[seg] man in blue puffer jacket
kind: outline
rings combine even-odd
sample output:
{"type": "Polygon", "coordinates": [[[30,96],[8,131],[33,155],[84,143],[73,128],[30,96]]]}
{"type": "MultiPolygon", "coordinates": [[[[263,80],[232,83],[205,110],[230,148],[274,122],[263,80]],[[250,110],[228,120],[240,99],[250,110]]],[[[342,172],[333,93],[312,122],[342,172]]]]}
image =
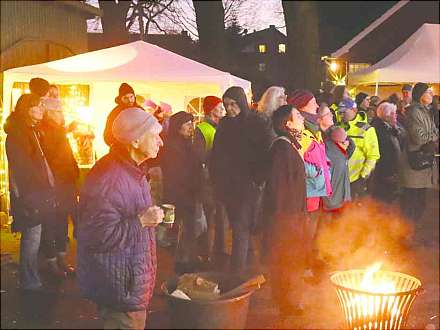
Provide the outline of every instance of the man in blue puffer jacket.
{"type": "Polygon", "coordinates": [[[160,136],[161,126],[153,116],[139,108],[131,108],[123,111],[117,116],[113,124],[112,131],[117,143],[113,144],[109,153],[97,162],[89,174],[80,195],[79,218],[77,230],[78,250],[78,283],[83,295],[97,304],[99,313],[104,323],[104,328],[144,329],[146,318],[146,310],[153,293],[156,273],[156,260],[155,227],[163,220],[163,212],[158,206],[152,206],[149,185],[144,174],[143,165],[146,159],[155,158],[162,144],[160,136]]]}

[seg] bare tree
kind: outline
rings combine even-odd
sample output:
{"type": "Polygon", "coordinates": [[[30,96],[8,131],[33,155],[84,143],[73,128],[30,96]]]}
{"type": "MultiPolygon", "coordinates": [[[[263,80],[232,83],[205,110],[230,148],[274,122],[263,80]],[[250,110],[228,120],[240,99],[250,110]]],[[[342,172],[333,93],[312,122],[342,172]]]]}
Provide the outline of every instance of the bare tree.
{"type": "Polygon", "coordinates": [[[224,64],[225,46],[225,34],[224,11],[222,1],[216,0],[218,1],[211,1],[207,2],[203,1],[193,1],[196,17],[197,27],[199,38],[199,42],[201,54],[208,64],[215,67],[222,68],[224,64]]]}
{"type": "Polygon", "coordinates": [[[287,53],[290,59],[289,64],[289,89],[306,88],[314,91],[319,88],[320,76],[320,58],[318,18],[317,5],[315,1],[282,1],[283,8],[287,31],[287,53]]]}
{"type": "Polygon", "coordinates": [[[116,45],[124,43],[128,41],[128,33],[126,27],[126,21],[127,13],[130,7],[131,1],[108,1],[98,0],[100,9],[104,12],[101,22],[103,30],[104,38],[109,45],[116,45]]]}
{"type": "Polygon", "coordinates": [[[141,40],[146,40],[151,26],[152,25],[161,32],[166,33],[166,32],[161,26],[160,21],[161,15],[170,10],[174,0],[132,0],[130,6],[128,13],[127,22],[127,30],[130,30],[137,22],[137,29],[139,32],[141,40]]]}

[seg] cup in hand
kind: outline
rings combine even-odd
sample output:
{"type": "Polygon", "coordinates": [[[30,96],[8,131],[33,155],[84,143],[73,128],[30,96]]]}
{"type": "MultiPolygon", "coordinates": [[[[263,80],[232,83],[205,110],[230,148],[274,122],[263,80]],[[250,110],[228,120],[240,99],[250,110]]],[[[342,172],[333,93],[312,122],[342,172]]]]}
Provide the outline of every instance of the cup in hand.
{"type": "Polygon", "coordinates": [[[175,220],[175,206],[172,204],[162,204],[161,206],[164,212],[164,216],[163,221],[164,224],[173,224],[175,220]]]}

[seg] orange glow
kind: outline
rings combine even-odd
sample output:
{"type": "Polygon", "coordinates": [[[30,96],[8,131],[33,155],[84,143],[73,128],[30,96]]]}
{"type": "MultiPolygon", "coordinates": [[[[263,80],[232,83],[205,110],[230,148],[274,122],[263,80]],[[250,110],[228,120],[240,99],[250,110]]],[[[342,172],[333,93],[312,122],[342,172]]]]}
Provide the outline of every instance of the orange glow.
{"type": "MultiPolygon", "coordinates": [[[[401,314],[397,305],[397,299],[393,296],[375,297],[373,296],[359,295],[352,298],[354,299],[348,304],[354,308],[361,306],[361,314],[365,317],[371,317],[382,313],[383,306],[392,306],[390,311],[393,318],[401,314]]],[[[378,262],[367,268],[367,269],[359,288],[361,290],[369,293],[388,294],[396,293],[396,285],[394,281],[392,281],[385,277],[380,277],[376,276],[381,267],[382,263],[378,262]]],[[[373,325],[370,321],[369,328],[377,329],[377,324],[373,325]]]]}

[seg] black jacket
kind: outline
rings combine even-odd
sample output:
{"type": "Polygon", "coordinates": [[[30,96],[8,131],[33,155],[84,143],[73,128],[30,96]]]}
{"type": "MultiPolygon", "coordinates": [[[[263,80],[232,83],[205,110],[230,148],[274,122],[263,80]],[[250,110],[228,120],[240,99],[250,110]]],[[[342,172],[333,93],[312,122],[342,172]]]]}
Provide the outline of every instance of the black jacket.
{"type": "Polygon", "coordinates": [[[9,183],[11,206],[11,212],[14,218],[13,231],[19,231],[40,224],[42,219],[41,214],[47,214],[53,210],[56,204],[55,191],[53,187],[54,182],[50,182],[48,170],[45,160],[40,141],[41,133],[38,129],[25,123],[24,119],[13,112],[8,118],[4,128],[7,135],[6,142],[6,151],[8,160],[9,172],[9,183]],[[26,210],[26,214],[22,213],[26,210]]]}
{"type": "Polygon", "coordinates": [[[392,127],[376,116],[371,124],[375,128],[379,144],[380,156],[381,156],[376,165],[374,175],[377,179],[381,179],[396,176],[398,175],[400,166],[401,156],[404,149],[405,137],[405,130],[400,126],[395,127],[397,128],[392,127]]]}
{"type": "Polygon", "coordinates": [[[67,138],[65,128],[58,125],[50,119],[45,119],[40,126],[41,133],[41,145],[49,165],[52,170],[55,180],[55,184],[58,198],[60,202],[60,206],[67,210],[72,210],[76,203],[77,190],[76,187],[76,182],[79,176],[79,169],[75,159],[69,142],[67,138]]]}
{"type": "Polygon", "coordinates": [[[242,110],[238,116],[233,118],[226,117],[221,120],[216,132],[210,163],[210,173],[213,180],[218,197],[224,202],[238,201],[244,198],[244,194],[249,192],[252,185],[264,183],[267,175],[268,153],[273,134],[272,129],[268,122],[254,112],[242,110]]]}
{"type": "Polygon", "coordinates": [[[160,160],[163,177],[163,197],[165,202],[175,204],[177,208],[182,208],[189,212],[193,211],[200,192],[200,165],[195,154],[191,139],[185,139],[179,135],[170,131],[165,141],[160,160]]]}
{"type": "Polygon", "coordinates": [[[276,219],[286,219],[290,218],[295,219],[303,218],[306,213],[306,179],[304,163],[299,153],[287,139],[284,137],[276,140],[270,150],[270,169],[265,191],[265,207],[267,214],[276,219]]]}

